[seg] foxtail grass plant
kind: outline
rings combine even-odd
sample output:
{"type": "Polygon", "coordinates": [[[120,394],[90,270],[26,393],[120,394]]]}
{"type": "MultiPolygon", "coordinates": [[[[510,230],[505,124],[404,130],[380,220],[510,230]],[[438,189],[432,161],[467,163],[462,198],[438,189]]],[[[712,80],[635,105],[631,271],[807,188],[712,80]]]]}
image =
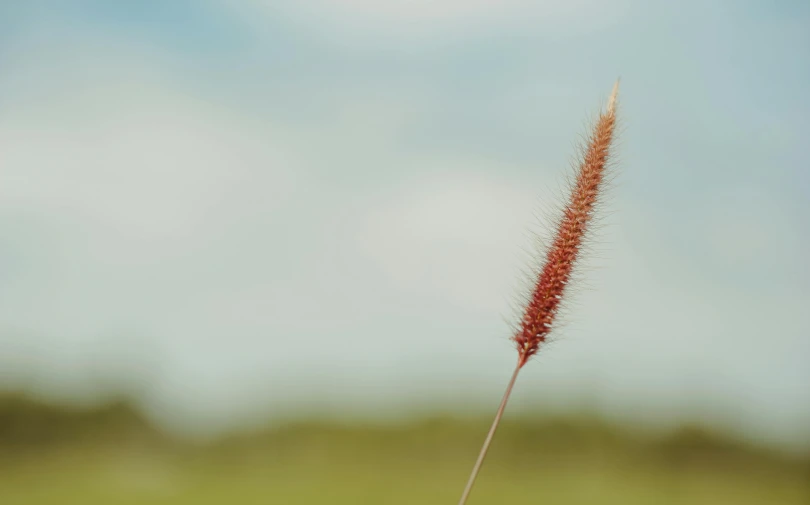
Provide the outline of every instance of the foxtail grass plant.
{"type": "Polygon", "coordinates": [[[524,309],[522,317],[512,338],[518,351],[517,363],[458,505],[466,504],[503,414],[520,370],[540,350],[550,334],[585,238],[603,187],[610,161],[610,150],[615,131],[618,85],[617,81],[605,108],[600,114],[593,127],[578,161],[578,173],[571,185],[569,198],[558,221],[558,225],[524,309]]]}

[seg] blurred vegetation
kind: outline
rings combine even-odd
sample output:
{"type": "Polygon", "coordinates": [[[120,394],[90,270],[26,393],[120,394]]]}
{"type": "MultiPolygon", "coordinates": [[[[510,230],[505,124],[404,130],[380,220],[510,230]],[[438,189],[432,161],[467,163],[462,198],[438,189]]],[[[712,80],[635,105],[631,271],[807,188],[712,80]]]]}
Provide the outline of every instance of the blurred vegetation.
{"type": "MultiPolygon", "coordinates": [[[[84,408],[49,405],[18,395],[0,395],[0,505],[91,504],[384,504],[451,504],[457,501],[490,420],[439,418],[401,424],[367,425],[311,420],[201,443],[175,440],[151,426],[125,401],[84,408]]],[[[751,446],[696,427],[687,427],[664,437],[643,436],[614,428],[594,418],[534,418],[510,419],[501,427],[470,504],[725,504],[810,504],[810,455],[789,455],[751,446]]]]}

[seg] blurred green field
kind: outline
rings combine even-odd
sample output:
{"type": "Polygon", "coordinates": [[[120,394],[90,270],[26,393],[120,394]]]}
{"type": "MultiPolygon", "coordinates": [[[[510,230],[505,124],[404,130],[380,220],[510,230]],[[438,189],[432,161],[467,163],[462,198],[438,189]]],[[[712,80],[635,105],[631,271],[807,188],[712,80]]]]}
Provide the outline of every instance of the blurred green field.
{"type": "MultiPolygon", "coordinates": [[[[170,439],[147,425],[123,403],[93,410],[73,411],[35,404],[17,397],[0,400],[0,505],[100,504],[395,504],[441,504],[456,503],[487,427],[488,419],[465,420],[445,418],[377,427],[331,422],[303,422],[197,445],[170,439]]],[[[594,419],[525,418],[508,420],[497,438],[471,500],[470,504],[726,504],[810,504],[810,457],[789,456],[747,446],[697,429],[684,429],[665,437],[648,438],[612,428],[594,419]]]]}

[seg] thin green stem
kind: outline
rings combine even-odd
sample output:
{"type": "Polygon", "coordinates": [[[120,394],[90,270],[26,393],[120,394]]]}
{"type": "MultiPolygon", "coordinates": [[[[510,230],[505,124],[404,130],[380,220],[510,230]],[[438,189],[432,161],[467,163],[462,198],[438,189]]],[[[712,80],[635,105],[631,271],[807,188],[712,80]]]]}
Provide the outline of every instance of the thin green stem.
{"type": "Polygon", "coordinates": [[[465,505],[478,475],[493,438],[501,419],[515,383],[519,372],[525,361],[522,357],[519,360],[504,394],[494,420],[487,435],[460,500],[458,505],[465,505]]]}

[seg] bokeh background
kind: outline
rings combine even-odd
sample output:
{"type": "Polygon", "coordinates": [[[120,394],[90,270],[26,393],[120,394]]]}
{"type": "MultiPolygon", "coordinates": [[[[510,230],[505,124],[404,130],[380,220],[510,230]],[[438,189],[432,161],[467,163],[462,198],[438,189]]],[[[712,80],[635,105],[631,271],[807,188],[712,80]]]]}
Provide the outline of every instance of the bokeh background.
{"type": "Polygon", "coordinates": [[[810,499],[810,178],[806,140],[810,125],[810,3],[798,1],[484,0],[241,0],[0,0],[0,504],[100,503],[456,503],[515,360],[508,338],[522,270],[532,266],[533,234],[544,235],[560,204],[575,147],[619,76],[621,80],[619,168],[556,340],[525,368],[471,503],[809,503],[810,499]]]}

